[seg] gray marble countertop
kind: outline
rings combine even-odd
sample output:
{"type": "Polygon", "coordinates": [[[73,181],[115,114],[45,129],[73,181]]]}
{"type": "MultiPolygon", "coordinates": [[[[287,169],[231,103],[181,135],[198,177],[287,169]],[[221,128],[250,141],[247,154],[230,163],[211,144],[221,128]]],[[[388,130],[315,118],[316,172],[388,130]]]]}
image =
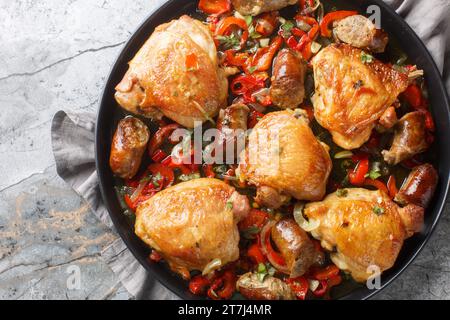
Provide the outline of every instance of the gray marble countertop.
{"type": "MultiPolygon", "coordinates": [[[[99,94],[112,63],[131,33],[156,5],[165,0],[136,0],[132,1],[110,0],[0,0],[0,84],[0,200],[0,299],[130,299],[128,293],[100,257],[101,249],[119,236],[99,223],[84,202],[57,176],[51,151],[50,128],[51,120],[55,112],[62,109],[71,112],[96,112],[99,94]],[[73,265],[80,269],[80,286],[76,288],[70,285],[73,265]]],[[[381,299],[450,299],[450,209],[447,205],[443,218],[425,249],[403,275],[376,298],[381,299]]]]}

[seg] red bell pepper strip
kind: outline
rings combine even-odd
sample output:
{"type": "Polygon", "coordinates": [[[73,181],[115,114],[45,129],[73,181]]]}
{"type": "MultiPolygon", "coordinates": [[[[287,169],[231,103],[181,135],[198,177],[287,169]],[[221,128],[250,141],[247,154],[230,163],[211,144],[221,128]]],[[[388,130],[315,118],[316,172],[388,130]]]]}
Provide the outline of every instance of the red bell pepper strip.
{"type": "Polygon", "coordinates": [[[331,37],[331,31],[329,28],[332,22],[343,19],[350,16],[356,15],[359,13],[356,11],[334,11],[336,12],[331,12],[324,16],[324,17],[320,25],[320,29],[322,37],[331,37]]]}
{"type": "Polygon", "coordinates": [[[351,184],[356,186],[360,186],[364,184],[366,174],[368,173],[369,169],[369,161],[367,157],[366,155],[366,157],[358,161],[358,162],[354,170],[349,172],[348,176],[351,184]]]}
{"type": "Polygon", "coordinates": [[[187,175],[192,174],[194,170],[191,169],[186,166],[185,164],[181,163],[177,163],[174,161],[173,160],[171,156],[169,156],[161,162],[163,165],[173,169],[178,169],[182,172],[180,173],[187,175]]]}
{"type": "Polygon", "coordinates": [[[250,259],[256,264],[265,263],[267,260],[262,251],[258,243],[253,243],[248,249],[247,254],[250,259]]]}
{"type": "Polygon", "coordinates": [[[307,280],[303,277],[300,277],[296,278],[289,278],[285,280],[286,282],[291,288],[299,300],[305,300],[307,294],[309,289],[309,284],[307,280]]]}
{"type": "Polygon", "coordinates": [[[231,11],[231,1],[229,0],[200,0],[199,4],[199,8],[203,13],[218,15],[231,11]]]}
{"type": "Polygon", "coordinates": [[[141,195],[134,201],[131,200],[131,196],[129,195],[125,195],[124,198],[125,202],[130,209],[131,210],[134,212],[136,211],[139,205],[147,200],[153,196],[149,194],[145,195],[141,195]]]}
{"type": "Polygon", "coordinates": [[[161,177],[162,178],[158,181],[157,181],[160,186],[162,186],[158,190],[164,189],[171,186],[173,183],[175,179],[174,173],[172,169],[165,166],[161,164],[155,164],[157,163],[153,164],[150,164],[147,169],[147,171],[151,173],[154,177],[158,175],[158,173],[161,177]]]}
{"type": "Polygon", "coordinates": [[[226,270],[223,275],[214,280],[213,281],[208,291],[208,297],[214,300],[219,300],[221,299],[226,300],[231,298],[236,289],[236,276],[232,270],[226,270]]]}
{"type": "Polygon", "coordinates": [[[249,115],[248,123],[248,127],[249,129],[253,129],[256,125],[264,116],[264,114],[259,112],[255,109],[252,108],[249,115]]]}
{"type": "Polygon", "coordinates": [[[193,70],[197,70],[199,66],[198,63],[198,58],[196,54],[192,53],[191,53],[186,56],[186,69],[190,71],[193,70]]]}
{"type": "Polygon", "coordinates": [[[388,189],[384,183],[380,180],[378,179],[374,180],[367,178],[366,177],[363,184],[368,186],[372,186],[376,188],[381,191],[385,191],[384,192],[389,195],[389,193],[388,189]]]}
{"type": "Polygon", "coordinates": [[[180,125],[176,124],[171,124],[160,128],[153,136],[149,143],[148,148],[148,153],[150,157],[153,157],[154,153],[159,149],[164,142],[176,129],[180,128],[180,125]]]}
{"type": "Polygon", "coordinates": [[[236,53],[236,51],[231,49],[226,51],[225,52],[225,65],[229,66],[244,67],[246,63],[249,58],[249,54],[247,53],[236,53]]]}
{"type": "Polygon", "coordinates": [[[296,50],[298,45],[298,43],[295,37],[293,35],[291,36],[286,40],[286,44],[287,44],[289,48],[296,50]]]}
{"type": "Polygon", "coordinates": [[[301,16],[297,15],[295,18],[297,22],[302,22],[306,23],[311,26],[311,28],[308,32],[307,34],[310,40],[313,41],[314,41],[319,31],[319,25],[316,19],[306,16],[301,16]]]}
{"type": "Polygon", "coordinates": [[[189,285],[189,291],[195,295],[202,295],[206,294],[207,290],[210,285],[210,280],[207,278],[200,275],[197,275],[190,280],[189,285]]]}
{"type": "Polygon", "coordinates": [[[249,62],[247,69],[251,67],[255,69],[255,71],[266,71],[271,68],[274,57],[281,47],[283,43],[283,38],[280,36],[276,36],[268,47],[258,49],[254,56],[248,60],[249,62]]]}
{"type": "Polygon", "coordinates": [[[214,178],[215,176],[215,174],[213,170],[213,165],[211,164],[204,164],[202,167],[204,175],[208,178],[214,178]]]}
{"type": "Polygon", "coordinates": [[[416,85],[412,84],[404,91],[403,96],[406,100],[411,106],[411,107],[415,109],[419,109],[423,104],[422,105],[423,100],[422,95],[420,88],[416,85]]]}
{"type": "Polygon", "coordinates": [[[249,33],[247,24],[245,20],[231,16],[225,18],[220,21],[217,27],[216,34],[217,35],[222,35],[220,36],[227,35],[230,31],[231,26],[236,26],[243,30],[240,43],[241,48],[243,48],[248,39],[249,33]]]}
{"type": "Polygon", "coordinates": [[[314,8],[315,4],[315,1],[313,0],[299,0],[300,13],[303,15],[308,15],[312,13],[312,10],[310,9],[314,8]]]}
{"type": "Polygon", "coordinates": [[[306,33],[306,32],[296,27],[293,27],[291,30],[291,32],[293,35],[301,38],[302,37],[307,34],[306,33]]]}
{"type": "Polygon", "coordinates": [[[150,253],[149,259],[154,262],[159,262],[163,259],[161,255],[155,250],[152,250],[151,255],[150,253]]]}
{"type": "Polygon", "coordinates": [[[152,159],[155,163],[159,163],[164,160],[168,156],[163,150],[159,149],[153,154],[152,159]]]}
{"type": "Polygon", "coordinates": [[[336,265],[332,264],[322,269],[316,270],[312,272],[312,274],[313,278],[320,281],[321,280],[327,280],[339,274],[340,272],[339,268],[336,265]]]}
{"type": "Polygon", "coordinates": [[[396,184],[396,180],[394,176],[392,175],[391,175],[388,180],[387,185],[388,192],[389,196],[393,199],[397,195],[398,191],[397,185],[396,184]]]}
{"type": "Polygon", "coordinates": [[[269,260],[272,261],[281,266],[286,266],[286,263],[284,258],[279,253],[274,250],[271,244],[271,233],[269,232],[267,232],[265,240],[265,247],[267,254],[269,260]]]}
{"type": "Polygon", "coordinates": [[[325,296],[328,291],[328,281],[326,280],[320,280],[319,283],[320,283],[318,288],[314,291],[313,292],[314,296],[318,297],[322,297],[325,296]]]}
{"type": "Polygon", "coordinates": [[[269,217],[268,213],[264,212],[265,211],[255,209],[251,209],[251,210],[247,216],[241,221],[238,223],[239,230],[246,230],[253,227],[260,228],[262,228],[266,223],[269,218],[269,217]]]}
{"type": "Polygon", "coordinates": [[[435,130],[435,124],[433,118],[431,114],[428,110],[422,110],[420,111],[424,114],[425,120],[425,125],[427,129],[428,130],[432,132],[436,131],[435,130]]]}

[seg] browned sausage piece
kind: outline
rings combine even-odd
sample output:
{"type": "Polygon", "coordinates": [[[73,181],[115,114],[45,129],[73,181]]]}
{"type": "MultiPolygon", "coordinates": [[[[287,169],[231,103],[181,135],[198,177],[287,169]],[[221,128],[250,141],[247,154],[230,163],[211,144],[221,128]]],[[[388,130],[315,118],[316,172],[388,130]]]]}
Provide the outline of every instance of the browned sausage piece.
{"type": "Polygon", "coordinates": [[[307,66],[306,65],[296,52],[288,49],[283,49],[278,55],[274,63],[273,70],[272,83],[270,91],[271,98],[274,105],[280,108],[285,109],[289,108],[294,109],[302,103],[305,97],[305,91],[304,84],[307,66]]]}
{"type": "Polygon", "coordinates": [[[232,0],[233,7],[242,15],[250,15],[255,16],[260,14],[260,13],[273,11],[281,9],[290,5],[296,4],[299,0],[232,0]]]}
{"type": "Polygon", "coordinates": [[[261,282],[259,275],[254,273],[248,273],[241,276],[238,280],[236,286],[238,291],[246,298],[250,300],[295,300],[296,296],[288,285],[280,279],[267,275],[261,282]]]}
{"type": "Polygon", "coordinates": [[[241,103],[236,103],[220,111],[217,123],[217,128],[220,132],[221,138],[215,141],[210,147],[223,148],[224,154],[231,158],[231,155],[227,155],[226,151],[229,150],[233,151],[232,159],[228,160],[233,161],[245,147],[245,136],[247,128],[248,115],[250,110],[247,106],[241,103]]]}
{"type": "Polygon", "coordinates": [[[425,116],[420,111],[416,111],[407,114],[401,118],[395,127],[395,133],[393,143],[389,151],[385,150],[382,153],[386,162],[392,165],[395,165],[415,155],[426,151],[429,146],[426,140],[425,116]]]}
{"type": "Polygon", "coordinates": [[[396,196],[395,201],[403,205],[412,204],[425,208],[428,206],[436,188],[438,181],[438,174],[434,167],[430,164],[423,164],[413,169],[396,196]]]}
{"type": "Polygon", "coordinates": [[[110,160],[110,166],[115,175],[125,179],[130,179],[134,177],[139,169],[146,146],[150,137],[150,133],[148,127],[140,120],[134,117],[127,117],[120,121],[112,141],[110,160]]]}
{"type": "Polygon", "coordinates": [[[377,53],[385,52],[384,51],[389,40],[388,35],[383,30],[377,29],[375,25],[367,18],[361,15],[354,15],[335,22],[333,31],[336,38],[343,42],[358,48],[371,51],[377,53]]]}
{"type": "Polygon", "coordinates": [[[283,219],[276,224],[272,229],[271,235],[273,240],[286,262],[288,268],[291,272],[290,277],[295,278],[301,276],[307,272],[310,267],[320,261],[323,257],[320,252],[317,251],[312,241],[304,230],[300,228],[298,224],[292,219],[283,219]]]}

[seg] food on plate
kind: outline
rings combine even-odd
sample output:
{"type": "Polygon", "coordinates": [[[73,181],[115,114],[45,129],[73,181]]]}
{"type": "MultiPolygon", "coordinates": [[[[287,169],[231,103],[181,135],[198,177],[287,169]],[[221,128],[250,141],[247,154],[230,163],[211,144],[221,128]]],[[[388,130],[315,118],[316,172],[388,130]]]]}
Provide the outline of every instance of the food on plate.
{"type": "Polygon", "coordinates": [[[242,295],[248,299],[253,300],[295,300],[296,298],[295,294],[290,287],[290,286],[281,280],[275,277],[268,275],[261,279],[260,275],[256,273],[248,273],[243,275],[238,279],[237,284],[237,289],[242,295]]]}
{"type": "Polygon", "coordinates": [[[351,45],[354,47],[378,53],[384,52],[389,40],[388,35],[383,30],[377,29],[375,25],[367,18],[361,15],[354,15],[335,21],[333,25],[333,33],[338,40],[351,45]]]}
{"type": "Polygon", "coordinates": [[[274,62],[270,93],[273,104],[278,107],[284,109],[295,109],[302,103],[305,97],[305,92],[304,83],[307,69],[306,65],[299,54],[292,50],[288,49],[280,51],[274,62]]]}
{"type": "Polygon", "coordinates": [[[406,90],[408,83],[407,75],[397,72],[386,64],[379,61],[368,53],[346,44],[334,44],[320,51],[312,60],[316,90],[312,99],[316,119],[323,127],[331,132],[334,142],[339,146],[348,150],[359,148],[368,141],[373,129],[386,110],[395,102],[399,94],[406,90]]]}
{"type": "Polygon", "coordinates": [[[327,146],[317,140],[309,126],[307,116],[303,110],[285,110],[287,111],[272,112],[263,117],[254,128],[249,137],[249,141],[246,150],[242,153],[239,174],[240,178],[257,187],[257,201],[262,205],[277,209],[292,197],[299,200],[321,200],[325,194],[328,177],[331,171],[332,165],[327,146]]]}
{"type": "Polygon", "coordinates": [[[395,201],[403,205],[412,204],[426,208],[428,207],[437,185],[438,181],[438,174],[436,170],[432,165],[427,163],[416,167],[412,170],[395,197],[395,201]]]}
{"type": "Polygon", "coordinates": [[[149,128],[140,120],[134,117],[127,117],[120,121],[118,125],[112,141],[110,159],[110,167],[116,176],[126,179],[130,179],[134,177],[139,170],[150,136],[149,128]]]}
{"type": "Polygon", "coordinates": [[[414,205],[408,205],[402,208],[395,204],[384,191],[371,191],[364,189],[354,188],[346,190],[345,196],[334,193],[327,196],[324,201],[307,204],[304,210],[304,215],[308,223],[316,226],[311,232],[313,236],[321,241],[322,247],[332,252],[331,259],[340,269],[348,271],[356,281],[366,281],[369,277],[374,275],[370,268],[372,266],[379,268],[380,272],[387,270],[393,266],[405,239],[420,231],[423,221],[424,209],[414,205]]]}
{"type": "Polygon", "coordinates": [[[208,264],[215,260],[220,260],[219,267],[223,266],[230,262],[236,261],[239,257],[239,235],[237,223],[245,217],[250,208],[246,197],[237,193],[234,188],[217,179],[197,179],[178,184],[156,194],[137,208],[135,230],[136,234],[168,261],[172,269],[181,274],[185,278],[190,278],[189,271],[196,270],[204,271],[208,264]]]}
{"type": "Polygon", "coordinates": [[[298,3],[298,0],[232,0],[233,7],[242,15],[247,15],[256,16],[262,13],[267,12],[278,10],[291,5],[298,3]]]}
{"type": "Polygon", "coordinates": [[[426,138],[427,134],[426,121],[424,113],[416,111],[407,114],[399,120],[395,128],[394,139],[390,150],[384,150],[382,153],[386,162],[390,164],[397,164],[427,150],[429,146],[429,144],[426,138]]]}
{"type": "Polygon", "coordinates": [[[163,264],[186,280],[191,294],[215,300],[235,299],[280,300],[330,299],[393,267],[406,240],[422,230],[426,210],[431,204],[439,179],[431,149],[435,138],[435,127],[423,71],[407,63],[408,57],[393,46],[387,46],[389,36],[357,11],[335,10],[317,0],[288,1],[200,0],[194,18],[184,16],[158,27],[132,61],[116,92],[116,99],[127,115],[118,125],[111,146],[111,170],[118,178],[116,188],[125,213],[135,224],[135,233],[150,248],[149,263],[163,264]],[[129,113],[146,118],[143,122],[129,113]]]}
{"type": "Polygon", "coordinates": [[[193,128],[196,122],[204,122],[213,118],[217,115],[220,109],[226,105],[228,83],[225,72],[218,64],[217,52],[212,35],[206,26],[199,21],[187,16],[182,17],[157,27],[151,36],[129,64],[129,68],[123,79],[116,88],[116,99],[120,106],[130,112],[152,118],[160,119],[163,115],[186,127],[193,128]]]}

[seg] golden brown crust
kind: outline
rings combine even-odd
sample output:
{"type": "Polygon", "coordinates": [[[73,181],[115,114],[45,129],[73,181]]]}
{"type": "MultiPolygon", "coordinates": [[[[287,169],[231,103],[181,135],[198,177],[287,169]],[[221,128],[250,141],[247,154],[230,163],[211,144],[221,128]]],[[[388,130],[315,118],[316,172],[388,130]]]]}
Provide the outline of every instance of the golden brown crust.
{"type": "Polygon", "coordinates": [[[375,59],[368,58],[370,62],[363,58],[363,51],[345,44],[335,44],[323,49],[314,57],[312,61],[316,86],[316,92],[312,99],[314,106],[316,120],[333,135],[334,142],[345,149],[356,149],[363,145],[369,138],[372,130],[381,116],[395,101],[400,93],[406,89],[408,84],[407,76],[396,71],[390,67],[375,59]]]}

